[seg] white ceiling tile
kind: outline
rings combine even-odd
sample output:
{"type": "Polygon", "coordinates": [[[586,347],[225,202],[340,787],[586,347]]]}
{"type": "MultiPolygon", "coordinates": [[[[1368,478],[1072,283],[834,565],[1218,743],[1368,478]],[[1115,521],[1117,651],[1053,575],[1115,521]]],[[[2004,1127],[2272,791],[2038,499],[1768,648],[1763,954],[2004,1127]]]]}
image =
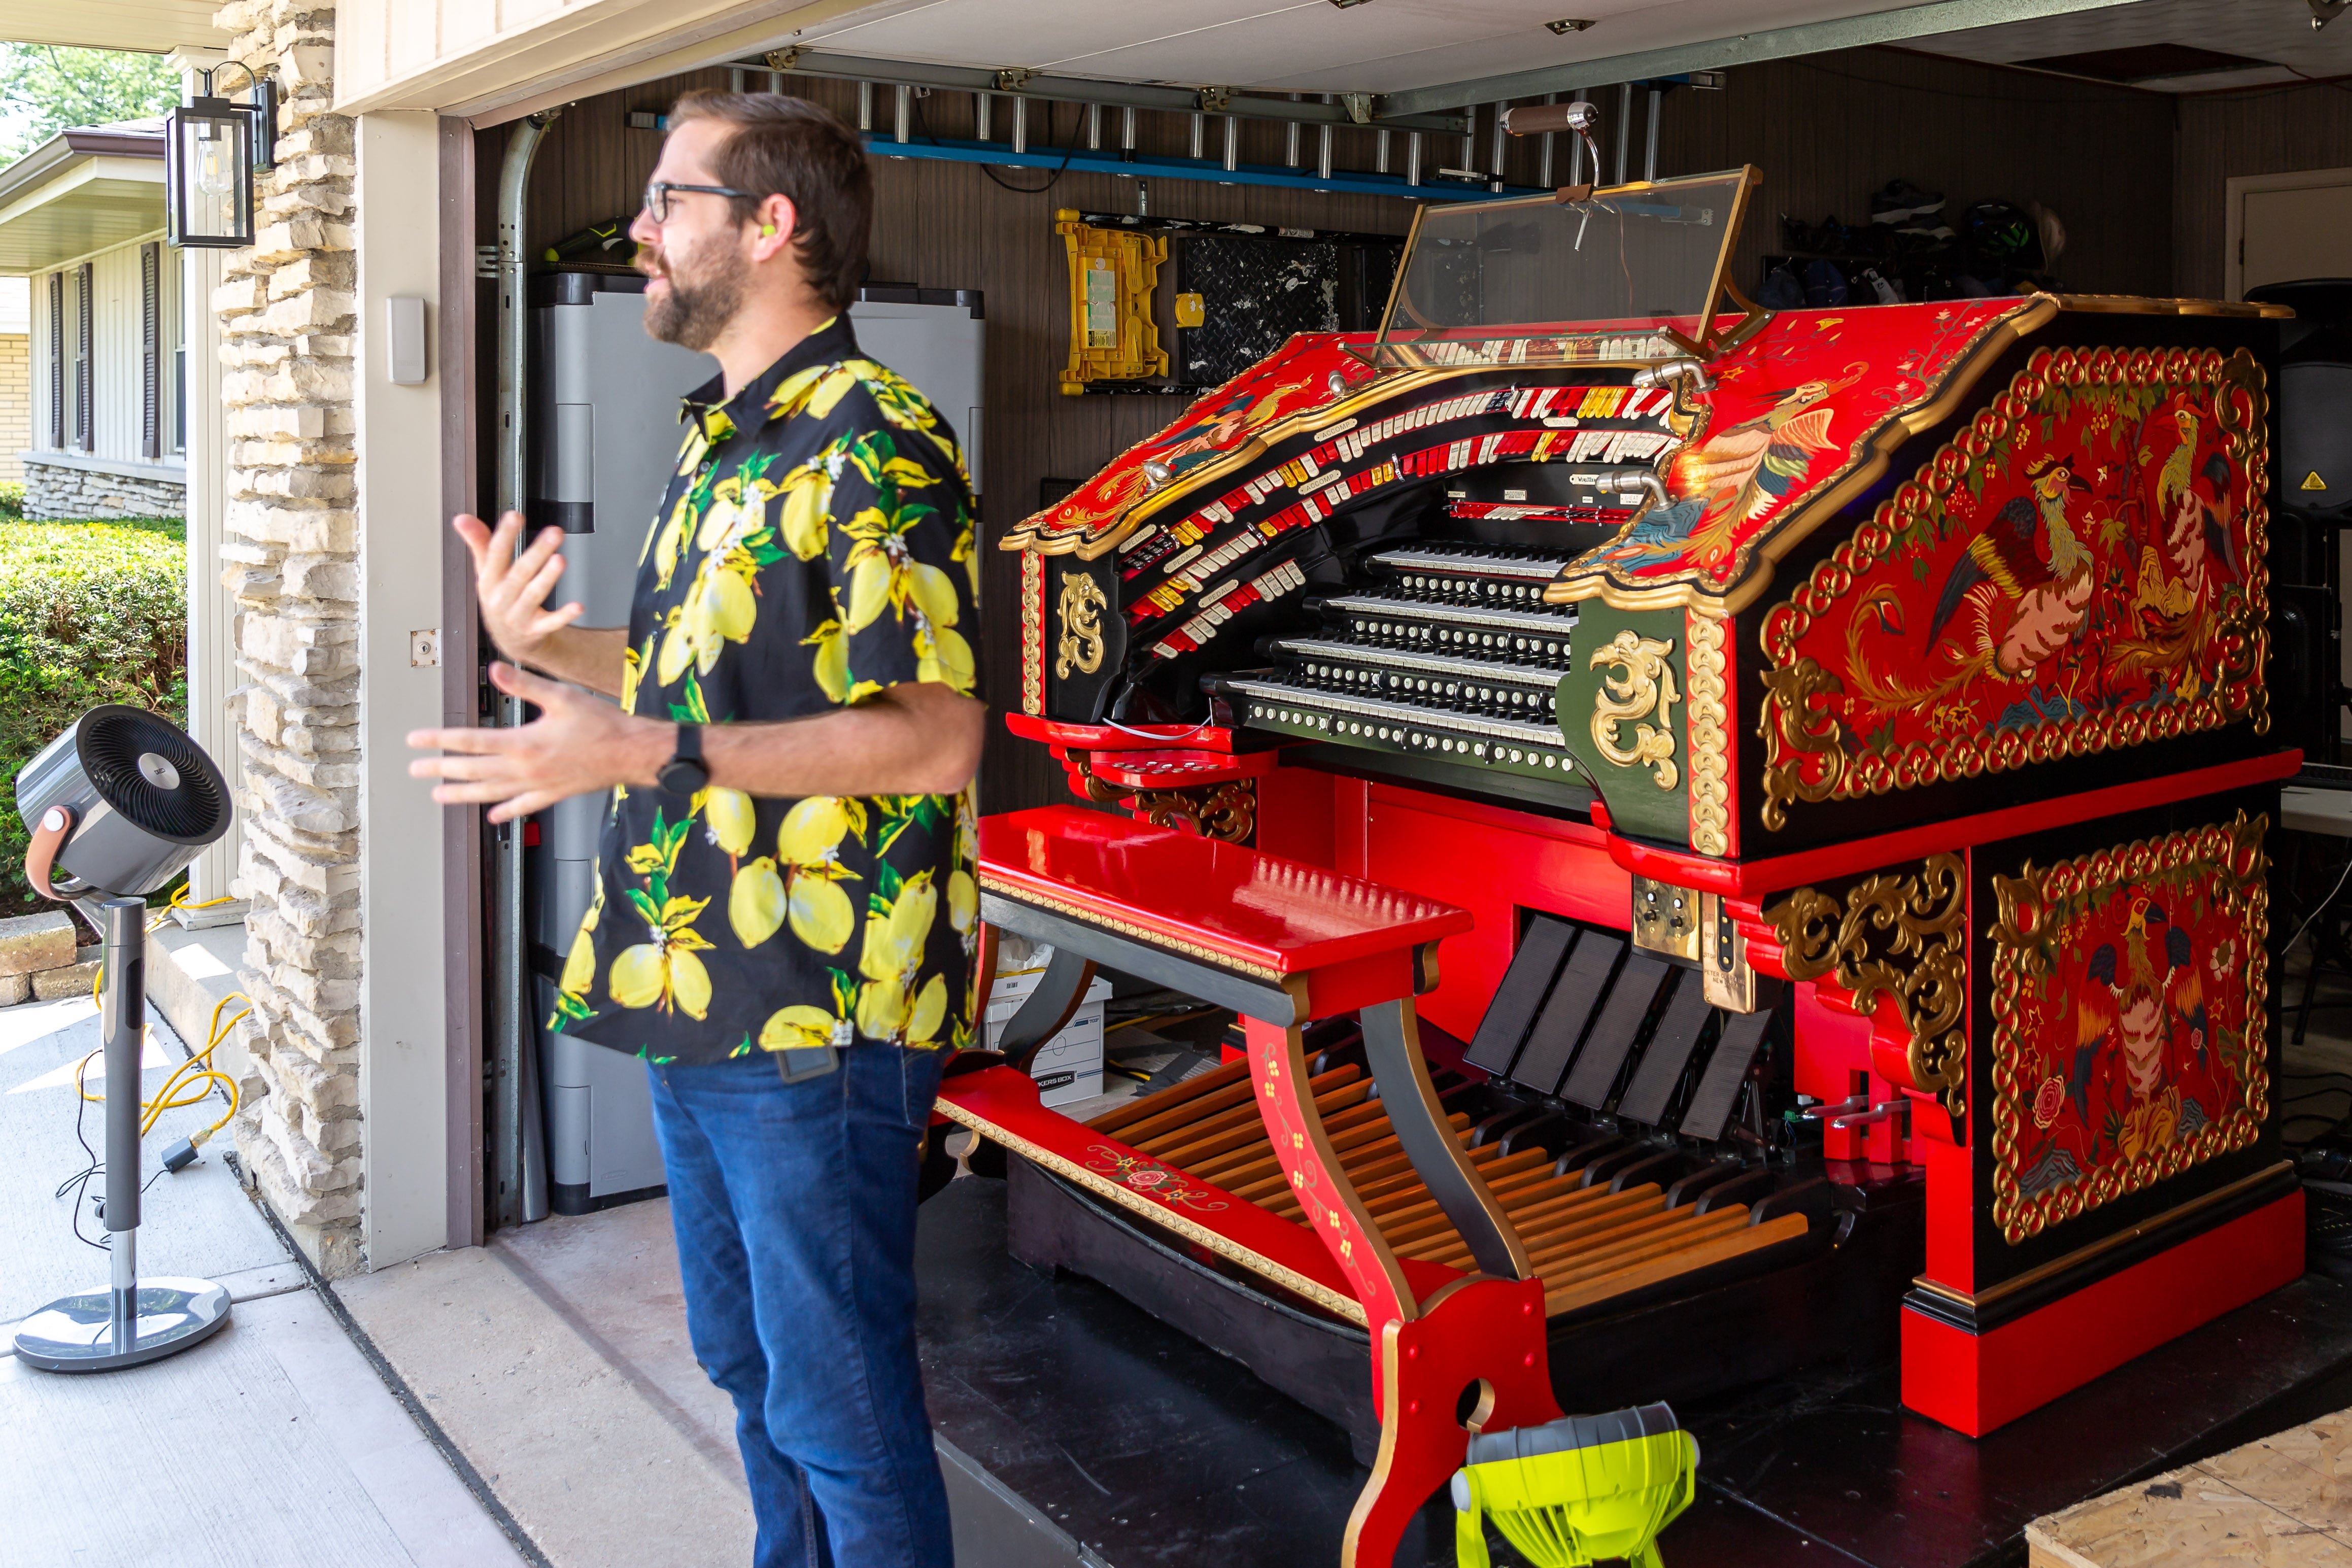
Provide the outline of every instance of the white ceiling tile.
{"type": "MultiPolygon", "coordinates": [[[[2136,46],[2175,44],[2271,62],[2315,77],[2352,74],[2352,22],[2341,22],[2315,32],[2305,0],[2137,0],[2137,3],[1922,38],[1909,46],[1927,52],[1999,63],[2011,63],[2136,46]]],[[[2135,84],[2157,90],[2202,92],[2294,80],[2293,73],[2283,68],[2270,71],[2237,70],[2169,78],[2135,84]]]]}

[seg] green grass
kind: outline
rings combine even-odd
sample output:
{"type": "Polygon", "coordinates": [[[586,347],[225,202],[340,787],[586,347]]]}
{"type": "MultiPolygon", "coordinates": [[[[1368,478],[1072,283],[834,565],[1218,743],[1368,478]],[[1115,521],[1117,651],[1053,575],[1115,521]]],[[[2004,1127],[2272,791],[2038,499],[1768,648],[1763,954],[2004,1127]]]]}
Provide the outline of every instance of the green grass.
{"type": "Polygon", "coordinates": [[[13,781],[18,769],[85,710],[103,702],[139,705],[184,724],[186,713],[185,658],[184,523],[176,518],[104,522],[37,522],[0,520],[0,916],[38,908],[22,877],[26,831],[14,808],[13,781]]]}

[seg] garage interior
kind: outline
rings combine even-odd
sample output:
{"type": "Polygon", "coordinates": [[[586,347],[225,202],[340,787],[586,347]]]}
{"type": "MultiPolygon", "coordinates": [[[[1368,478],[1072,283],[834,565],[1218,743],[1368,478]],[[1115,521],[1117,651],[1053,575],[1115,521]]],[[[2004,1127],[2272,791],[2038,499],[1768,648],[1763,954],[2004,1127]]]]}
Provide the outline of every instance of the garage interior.
{"type": "MultiPolygon", "coordinates": [[[[659,114],[694,87],[779,90],[823,102],[869,132],[877,190],[868,289],[973,291],[985,301],[982,533],[990,542],[1182,414],[1193,392],[1066,391],[1074,281],[1055,216],[1063,211],[1402,240],[1423,204],[1571,184],[1570,139],[1507,138],[1495,122],[1504,105],[1583,97],[1600,106],[1601,157],[1636,180],[1756,165],[1763,174],[1730,269],[1738,289],[1769,305],[1776,271],[1814,309],[1869,309],[1873,197],[1896,181],[1939,196],[1951,239],[1924,238],[1888,279],[1916,300],[1968,296],[1968,212],[1996,201],[2031,217],[2042,253],[1989,289],[2237,300],[2263,284],[2352,273],[2352,23],[2334,20],[2341,0],[2142,0],[2008,20],[2029,7],[1953,0],[1947,27],[1884,41],[1866,24],[1724,16],[1723,44],[1645,50],[1630,12],[1591,22],[1528,17],[1520,33],[1444,52],[1444,8],[1335,0],[1352,20],[1395,14],[1395,58],[1329,64],[1317,51],[1334,12],[1318,4],[1083,56],[1054,46],[1066,5],[1003,19],[980,5],[940,5],[569,101],[553,93],[480,117],[468,139],[474,247],[495,248],[498,171],[524,113],[551,111],[531,164],[522,255],[534,259],[633,213],[660,149],[659,114]],[[1383,127],[1372,93],[1466,130],[1383,127]],[[1196,80],[1258,81],[1204,110],[1196,80]],[[1500,74],[1559,57],[1547,85],[1500,74]],[[1005,72],[1003,57],[1061,62],[1005,72]]],[[[1090,1279],[1037,1273],[1007,1252],[1002,1186],[984,1178],[954,1182],[925,1209],[926,1373],[969,1563],[1328,1561],[1371,1458],[1307,1409],[1090,1279]]],[[[1904,1413],[1885,1359],[1812,1367],[1680,1412],[1702,1449],[1698,1500],[1661,1539],[1670,1562],[2022,1563],[2030,1521],[2352,1404],[2352,1294],[2317,1273],[1979,1441],[1904,1413]]],[[[482,1234],[526,1287],[512,1306],[635,1390],[629,1419],[659,1423],[702,1458],[726,1454],[724,1415],[660,1317],[668,1241],[658,1202],[541,1221],[523,1202],[530,1068],[483,1033],[482,1234]]],[[[354,1312],[422,1394],[473,1375],[430,1326],[447,1278],[431,1259],[348,1288],[354,1312]]],[[[1020,710],[1018,556],[984,550],[983,695],[998,712],[1020,710]]],[[[1043,748],[993,730],[982,772],[983,810],[1003,813],[1070,798],[1063,771],[1043,748]]],[[[497,282],[484,273],[466,330],[475,345],[477,493],[498,495],[497,282]]],[[[507,840],[480,844],[467,917],[482,937],[477,995],[497,1017],[507,840]]],[[[2352,1067],[2326,1011],[2342,984],[2324,977],[2288,1070],[2352,1067]]],[[[1454,1562],[1452,1508],[1441,1495],[1398,1563],[1454,1562]]],[[[1162,268],[1152,314],[1172,342],[1181,291],[1175,267],[1162,268]]],[[[562,1512],[551,1489],[542,1508],[509,1499],[527,1530],[562,1512]]],[[[1371,302],[1335,298],[1333,327],[1360,326],[1371,302]]],[[[2331,869],[2343,855],[2320,831],[2305,859],[2331,869]]],[[[516,1440],[486,1418],[476,1443],[516,1440]]]]}

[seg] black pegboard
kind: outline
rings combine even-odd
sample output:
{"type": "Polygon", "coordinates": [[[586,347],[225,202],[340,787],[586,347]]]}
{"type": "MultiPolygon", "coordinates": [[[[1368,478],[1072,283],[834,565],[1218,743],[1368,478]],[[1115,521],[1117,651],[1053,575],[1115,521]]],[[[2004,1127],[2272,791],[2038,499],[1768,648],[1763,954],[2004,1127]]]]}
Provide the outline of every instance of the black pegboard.
{"type": "Polygon", "coordinates": [[[1202,325],[1178,329],[1175,378],[1187,384],[1213,386],[1232,378],[1274,352],[1295,332],[1339,331],[1340,248],[1335,242],[1263,239],[1254,237],[1190,235],[1178,241],[1178,289],[1202,297],[1202,325]]]}

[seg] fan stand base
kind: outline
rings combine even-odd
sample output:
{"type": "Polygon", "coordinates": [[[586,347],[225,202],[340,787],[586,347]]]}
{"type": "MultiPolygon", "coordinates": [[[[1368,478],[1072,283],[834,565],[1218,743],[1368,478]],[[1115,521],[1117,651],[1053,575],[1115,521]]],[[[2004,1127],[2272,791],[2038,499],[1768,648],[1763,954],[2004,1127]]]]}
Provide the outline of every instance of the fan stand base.
{"type": "Polygon", "coordinates": [[[50,1372],[100,1372],[132,1366],[169,1356],[201,1342],[229,1322],[231,1305],[227,1289],[215,1281],[184,1278],[150,1278],[140,1281],[127,1294],[106,1289],[62,1298],[38,1310],[19,1325],[14,1340],[16,1356],[29,1365],[50,1372]]]}

